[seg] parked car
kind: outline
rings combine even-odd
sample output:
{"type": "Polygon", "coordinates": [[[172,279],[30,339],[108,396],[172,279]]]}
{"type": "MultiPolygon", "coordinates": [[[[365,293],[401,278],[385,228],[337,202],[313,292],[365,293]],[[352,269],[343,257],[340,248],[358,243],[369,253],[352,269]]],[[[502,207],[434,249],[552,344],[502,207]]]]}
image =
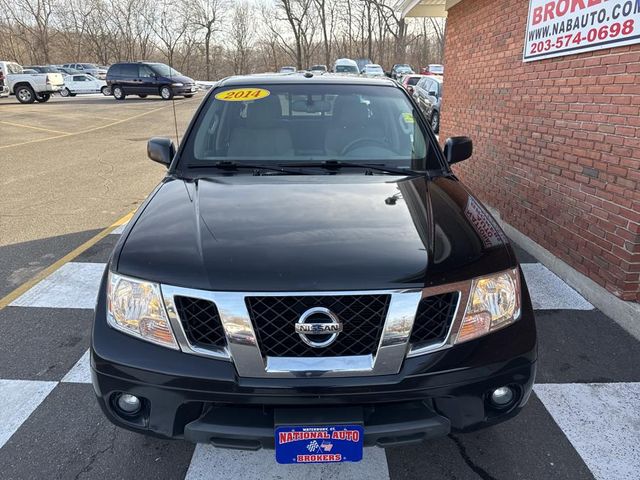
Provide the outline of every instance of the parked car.
{"type": "Polygon", "coordinates": [[[423,75],[412,74],[408,74],[402,76],[400,80],[401,85],[411,94],[413,93],[415,85],[419,82],[418,81],[424,77],[423,75]]]}
{"type": "Polygon", "coordinates": [[[414,72],[410,65],[406,64],[394,64],[390,73],[392,79],[398,79],[400,76],[409,74],[413,74],[414,72]]]}
{"type": "Polygon", "coordinates": [[[297,71],[296,67],[292,66],[284,66],[280,68],[279,73],[294,73],[297,71]]]}
{"type": "Polygon", "coordinates": [[[440,110],[442,94],[442,88],[443,82],[442,77],[436,76],[425,76],[415,85],[413,95],[420,108],[423,112],[426,118],[428,118],[432,129],[435,133],[439,133],[440,117],[440,110]]]}
{"type": "MultiPolygon", "coordinates": [[[[331,75],[313,76],[252,75],[223,79],[208,92],[177,149],[169,138],[152,138],[146,146],[149,158],[167,167],[167,174],[129,222],[105,268],[97,298],[91,341],[90,365],[93,388],[103,413],[115,425],[141,433],[236,449],[274,448],[278,463],[359,461],[365,446],[390,447],[487,427],[511,418],[523,408],[532,393],[537,357],[534,314],[526,282],[509,241],[489,212],[451,171],[451,165],[471,157],[473,143],[466,136],[447,139],[443,153],[426,120],[399,84],[393,80],[331,75]]],[[[511,442],[503,428],[486,437],[511,442]]]]}
{"type": "Polygon", "coordinates": [[[61,73],[56,67],[52,66],[24,66],[22,71],[29,71],[29,73],[32,71],[38,73],[61,73]]]}
{"type": "Polygon", "coordinates": [[[374,64],[374,63],[371,59],[367,58],[357,58],[353,61],[355,61],[358,67],[358,71],[361,72],[364,70],[365,66],[370,64],[374,64]]]}
{"type": "Polygon", "coordinates": [[[368,64],[362,69],[361,74],[362,74],[369,77],[381,77],[385,75],[385,73],[381,66],[377,64],[368,64]]]}
{"type": "Polygon", "coordinates": [[[22,66],[14,62],[6,61],[0,61],[0,71],[3,74],[5,86],[9,88],[9,93],[15,95],[20,103],[27,104],[37,102],[43,103],[48,101],[53,93],[60,91],[64,84],[63,76],[59,73],[40,73],[33,71],[35,73],[25,73],[22,66]]]}
{"type": "Polygon", "coordinates": [[[6,82],[6,76],[4,72],[0,69],[0,98],[9,96],[9,88],[6,82]]]}
{"type": "Polygon", "coordinates": [[[79,74],[83,72],[81,72],[73,68],[58,66],[55,67],[64,75],[68,75],[79,74]]]}
{"type": "Polygon", "coordinates": [[[444,66],[440,64],[430,64],[426,67],[422,67],[421,69],[421,73],[427,75],[443,75],[444,73],[444,66]]]}
{"type": "Polygon", "coordinates": [[[313,73],[322,74],[322,73],[326,73],[327,71],[328,70],[326,65],[319,64],[317,65],[312,65],[309,70],[313,73]]]}
{"type": "Polygon", "coordinates": [[[96,65],[91,63],[71,63],[69,64],[64,64],[62,68],[72,68],[83,73],[87,73],[99,79],[106,79],[107,70],[96,65]]]}
{"type": "Polygon", "coordinates": [[[356,62],[353,60],[346,58],[342,58],[336,60],[333,67],[333,73],[339,73],[345,75],[359,75],[360,71],[356,62]]]}
{"type": "Polygon", "coordinates": [[[76,74],[72,75],[64,76],[65,87],[60,91],[60,95],[64,97],[71,96],[75,96],[78,94],[82,94],[101,93],[106,96],[111,95],[111,92],[105,80],[101,80],[87,74],[76,74]]]}
{"type": "Polygon", "coordinates": [[[124,100],[127,95],[136,95],[143,99],[150,95],[159,95],[165,100],[169,100],[176,96],[183,96],[190,99],[196,93],[197,88],[194,80],[183,75],[179,72],[165,64],[149,62],[121,62],[111,66],[107,74],[106,81],[114,97],[118,100],[124,100]]]}

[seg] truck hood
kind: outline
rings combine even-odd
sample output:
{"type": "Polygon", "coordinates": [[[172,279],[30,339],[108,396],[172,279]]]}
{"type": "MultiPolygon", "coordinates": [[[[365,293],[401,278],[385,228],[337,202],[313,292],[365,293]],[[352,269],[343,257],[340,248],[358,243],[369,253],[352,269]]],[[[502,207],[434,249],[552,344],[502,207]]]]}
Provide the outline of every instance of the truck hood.
{"type": "Polygon", "coordinates": [[[407,178],[357,175],[313,176],[235,176],[193,179],[167,179],[140,210],[123,235],[114,255],[115,270],[126,275],[184,287],[222,291],[316,291],[415,288],[462,280],[511,267],[514,263],[503,234],[490,216],[456,179],[442,178],[432,181],[419,177],[407,178]]]}

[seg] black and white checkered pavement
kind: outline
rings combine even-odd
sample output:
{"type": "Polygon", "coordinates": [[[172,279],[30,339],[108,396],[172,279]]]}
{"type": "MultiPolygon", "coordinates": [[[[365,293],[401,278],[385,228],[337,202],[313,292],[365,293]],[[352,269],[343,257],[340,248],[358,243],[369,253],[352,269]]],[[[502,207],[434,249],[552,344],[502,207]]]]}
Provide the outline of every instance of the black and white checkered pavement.
{"type": "Polygon", "coordinates": [[[88,349],[93,305],[104,264],[118,237],[117,231],[62,267],[0,311],[0,479],[106,478],[201,479],[209,478],[234,479],[318,478],[365,479],[407,478],[434,479],[574,479],[591,478],[619,480],[640,478],[640,343],[526,253],[518,251],[536,310],[540,347],[539,367],[535,392],[526,408],[517,418],[489,429],[467,434],[456,434],[417,446],[389,449],[366,448],[363,463],[320,466],[280,466],[275,463],[272,451],[237,452],[177,441],[163,441],[125,431],[111,425],[102,415],[93,397],[88,364],[88,349]]]}

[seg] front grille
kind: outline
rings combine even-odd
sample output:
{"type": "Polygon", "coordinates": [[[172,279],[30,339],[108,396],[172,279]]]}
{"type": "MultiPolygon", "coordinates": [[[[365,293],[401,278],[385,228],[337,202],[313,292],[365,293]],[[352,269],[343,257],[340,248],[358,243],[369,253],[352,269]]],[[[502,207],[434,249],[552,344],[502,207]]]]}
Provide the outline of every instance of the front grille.
{"type": "Polygon", "coordinates": [[[194,298],[181,296],[174,297],[177,312],[187,338],[191,345],[205,348],[210,347],[226,347],[226,340],[224,331],[216,305],[212,302],[208,300],[194,298]]]}
{"type": "Polygon", "coordinates": [[[459,292],[449,292],[449,293],[434,295],[422,299],[418,307],[411,336],[409,341],[415,346],[421,346],[420,344],[444,342],[454,317],[459,297],[459,292]]]}
{"type": "Polygon", "coordinates": [[[246,302],[261,351],[264,356],[281,357],[309,357],[363,355],[375,354],[379,343],[390,300],[390,295],[342,295],[340,296],[279,296],[247,297],[246,302]],[[294,329],[295,324],[303,313],[312,307],[324,307],[335,313],[343,324],[343,330],[332,344],[323,348],[314,348],[304,343],[294,329]]]}

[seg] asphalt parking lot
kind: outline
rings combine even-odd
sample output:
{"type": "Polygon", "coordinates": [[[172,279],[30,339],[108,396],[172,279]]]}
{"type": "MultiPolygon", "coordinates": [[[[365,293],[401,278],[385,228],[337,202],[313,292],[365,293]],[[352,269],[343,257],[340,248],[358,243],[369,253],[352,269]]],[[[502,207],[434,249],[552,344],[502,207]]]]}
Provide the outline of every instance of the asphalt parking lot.
{"type": "MultiPolygon", "coordinates": [[[[359,479],[611,479],[636,479],[640,466],[638,427],[640,420],[640,343],[527,253],[517,248],[536,311],[540,345],[537,381],[531,400],[521,415],[508,422],[480,432],[457,434],[416,446],[385,450],[367,449],[362,464],[278,467],[271,451],[239,452],[149,438],[116,428],[103,417],[92,395],[87,352],[98,281],[122,227],[104,230],[132,211],[161,179],[164,169],[146,158],[146,140],[152,136],[175,136],[172,103],[149,99],[120,102],[99,95],[69,99],[54,98],[46,104],[20,105],[9,99],[0,99],[0,223],[0,477],[4,479],[62,478],[279,479],[289,477],[359,479]],[[92,245],[81,248],[73,258],[64,257],[89,240],[92,245]]],[[[190,100],[177,99],[175,103],[179,135],[183,132],[202,95],[190,100]]]]}
{"type": "MultiPolygon", "coordinates": [[[[0,178],[1,205],[0,224],[0,298],[103,228],[136,208],[162,177],[164,168],[151,162],[146,155],[146,141],[153,136],[176,137],[173,104],[156,98],[128,98],[123,103],[101,95],[86,95],[73,98],[54,97],[46,104],[20,105],[13,97],[0,99],[0,160],[3,172],[0,178]]],[[[178,133],[182,134],[202,96],[198,95],[191,99],[176,98],[175,105],[178,133]]]]}

